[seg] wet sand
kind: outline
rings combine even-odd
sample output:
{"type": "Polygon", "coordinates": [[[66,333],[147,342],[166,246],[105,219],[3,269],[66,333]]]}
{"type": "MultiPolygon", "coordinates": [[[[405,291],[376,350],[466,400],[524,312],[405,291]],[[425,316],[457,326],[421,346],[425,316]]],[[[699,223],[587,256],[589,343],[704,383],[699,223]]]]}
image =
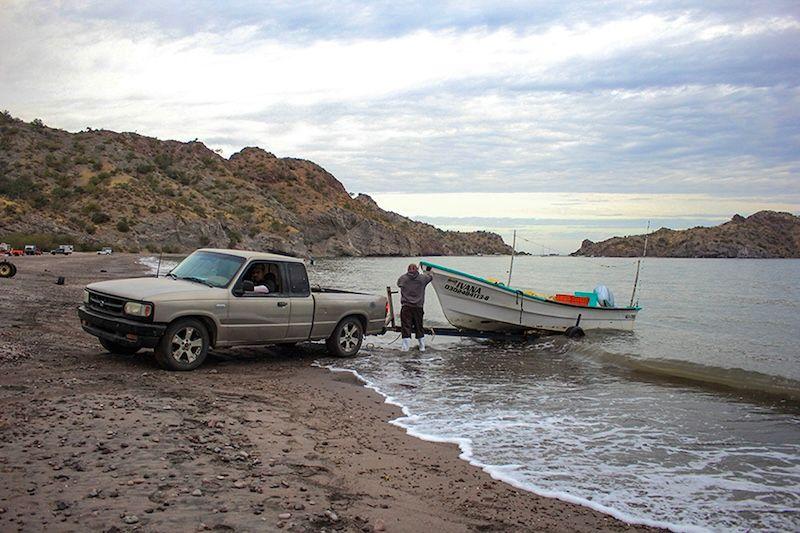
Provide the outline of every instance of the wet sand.
{"type": "Polygon", "coordinates": [[[0,531],[132,530],[319,531],[551,531],[644,530],[583,507],[514,489],[459,459],[457,446],[419,441],[386,422],[402,414],[351,376],[311,366],[324,352],[322,345],[310,344],[287,350],[259,348],[216,351],[200,369],[185,374],[160,371],[149,352],[124,357],[106,353],[95,339],[81,331],[75,310],[87,282],[143,274],[133,255],[71,255],[13,258],[20,272],[13,278],[0,280],[0,531]],[[66,285],[55,285],[56,276],[66,276],[66,285]]]}

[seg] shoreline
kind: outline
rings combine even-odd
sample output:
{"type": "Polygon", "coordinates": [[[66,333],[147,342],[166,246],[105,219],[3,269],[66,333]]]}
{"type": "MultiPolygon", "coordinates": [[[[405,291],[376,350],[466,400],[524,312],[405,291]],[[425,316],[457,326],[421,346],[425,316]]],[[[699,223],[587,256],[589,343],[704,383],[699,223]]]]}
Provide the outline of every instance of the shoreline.
{"type": "Polygon", "coordinates": [[[13,304],[0,307],[0,399],[6,406],[0,416],[0,470],[7,482],[0,490],[0,523],[4,529],[168,529],[199,530],[220,527],[234,530],[359,531],[571,530],[654,530],[647,526],[630,524],[584,506],[541,496],[500,481],[461,458],[464,453],[457,444],[431,442],[412,435],[397,420],[406,413],[352,374],[312,366],[316,360],[325,356],[324,347],[313,344],[291,351],[262,348],[217,351],[203,367],[191,373],[170,373],[159,370],[147,352],[131,357],[106,354],[94,338],[81,331],[74,311],[86,282],[144,274],[135,254],[16,257],[17,277],[0,281],[0,298],[13,304]],[[54,285],[56,276],[66,276],[65,286],[54,285]]]}
{"type": "Polygon", "coordinates": [[[708,530],[701,527],[689,526],[632,516],[616,509],[598,504],[586,499],[563,492],[556,492],[523,483],[511,477],[498,472],[501,466],[484,463],[474,458],[471,439],[456,437],[445,437],[418,432],[402,421],[415,416],[407,407],[382,391],[379,387],[354,370],[330,365],[322,365],[315,361],[312,365],[322,368],[334,373],[348,373],[353,375],[365,388],[373,391],[382,397],[386,404],[393,406],[401,411],[400,416],[387,421],[387,423],[402,429],[407,435],[425,442],[456,445],[459,449],[459,459],[474,467],[479,469],[495,480],[499,481],[517,489],[533,494],[539,497],[558,500],[568,504],[578,505],[612,517],[632,526],[643,526],[663,530],[679,532],[703,532],[708,530]]]}

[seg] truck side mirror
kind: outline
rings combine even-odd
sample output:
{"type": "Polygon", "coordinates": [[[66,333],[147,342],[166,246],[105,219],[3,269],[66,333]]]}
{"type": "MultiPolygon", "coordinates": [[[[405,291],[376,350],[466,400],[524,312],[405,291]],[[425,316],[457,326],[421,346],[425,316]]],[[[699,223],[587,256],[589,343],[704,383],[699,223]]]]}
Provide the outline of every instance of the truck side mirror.
{"type": "Polygon", "coordinates": [[[253,282],[249,280],[244,280],[236,285],[233,290],[233,294],[237,296],[241,296],[247,292],[254,292],[255,288],[253,282]]]}

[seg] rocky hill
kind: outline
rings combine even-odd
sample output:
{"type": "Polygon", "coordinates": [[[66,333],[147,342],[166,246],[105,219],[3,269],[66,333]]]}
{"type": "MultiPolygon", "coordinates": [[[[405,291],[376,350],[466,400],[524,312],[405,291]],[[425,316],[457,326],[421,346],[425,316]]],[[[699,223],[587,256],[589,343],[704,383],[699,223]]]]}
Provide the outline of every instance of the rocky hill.
{"type": "Polygon", "coordinates": [[[86,250],[109,245],[121,250],[183,252],[202,246],[234,247],[261,250],[275,250],[305,256],[450,255],[511,252],[497,233],[445,231],[383,210],[367,195],[352,197],[335,177],[312,161],[277,157],[259,148],[246,148],[226,159],[199,142],[164,141],[132,133],[92,130],[72,133],[47,127],[38,120],[26,124],[4,112],[0,117],[0,240],[34,242],[45,248],[61,241],[71,242],[86,250]]]}
{"type": "MultiPolygon", "coordinates": [[[[663,227],[649,235],[647,255],[658,257],[727,258],[800,258],[800,217],[789,213],[769,211],[760,211],[746,218],[736,214],[730,221],[715,227],[696,227],[684,230],[673,230],[663,227]]],[[[644,235],[616,237],[597,243],[584,239],[580,249],[570,255],[577,256],[635,257],[641,255],[644,242],[644,235]]]]}

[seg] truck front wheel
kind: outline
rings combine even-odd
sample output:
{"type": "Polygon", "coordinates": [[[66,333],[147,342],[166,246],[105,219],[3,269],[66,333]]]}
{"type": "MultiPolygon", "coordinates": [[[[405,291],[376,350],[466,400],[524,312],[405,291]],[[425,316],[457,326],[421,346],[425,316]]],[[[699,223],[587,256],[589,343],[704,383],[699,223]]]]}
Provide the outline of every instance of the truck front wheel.
{"type": "Polygon", "coordinates": [[[330,354],[337,357],[350,357],[355,355],[359,350],[363,340],[363,333],[364,329],[360,320],[355,317],[348,317],[339,322],[332,334],[326,341],[326,345],[330,354]]]}
{"type": "Polygon", "coordinates": [[[98,338],[100,343],[108,352],[116,354],[127,355],[132,355],[138,352],[141,348],[134,346],[128,346],[122,345],[106,339],[98,338]]]}
{"type": "Polygon", "coordinates": [[[155,358],[162,368],[169,370],[183,371],[192,370],[200,366],[206,358],[210,342],[208,331],[202,323],[193,319],[183,319],[171,324],[166,330],[155,349],[155,358]]]}

